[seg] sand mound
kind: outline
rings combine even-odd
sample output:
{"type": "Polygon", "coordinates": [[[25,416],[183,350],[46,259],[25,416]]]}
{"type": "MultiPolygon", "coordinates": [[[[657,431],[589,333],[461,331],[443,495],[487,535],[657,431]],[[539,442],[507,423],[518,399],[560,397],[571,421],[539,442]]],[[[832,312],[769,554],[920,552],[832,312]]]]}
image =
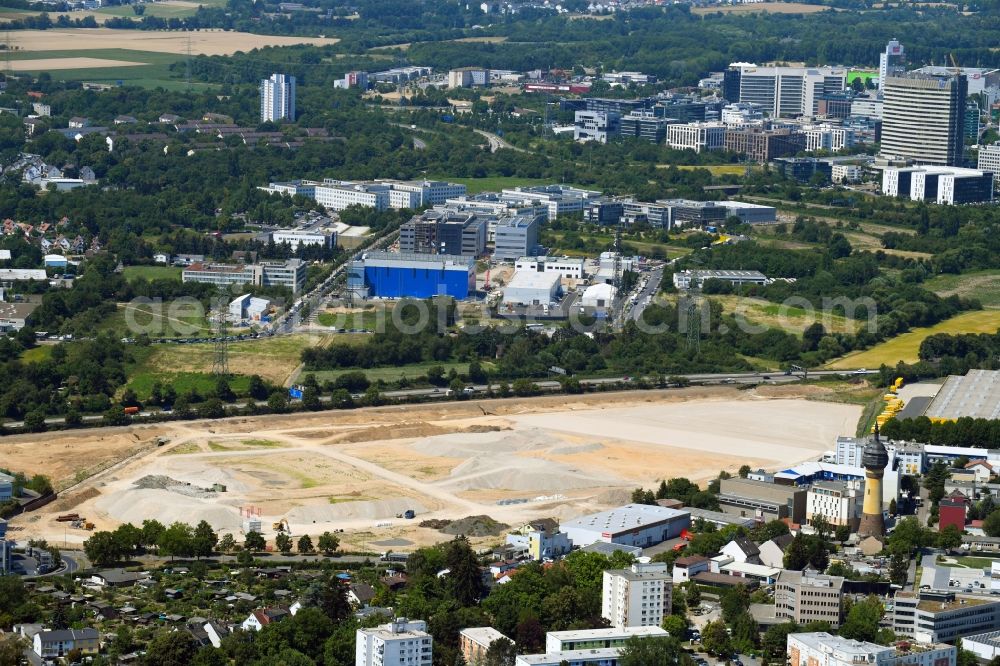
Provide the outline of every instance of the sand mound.
{"type": "Polygon", "coordinates": [[[554,440],[552,436],[539,428],[528,428],[518,431],[499,429],[487,432],[472,432],[452,433],[429,437],[415,441],[411,446],[416,451],[423,454],[445,457],[464,458],[487,455],[494,456],[501,456],[522,451],[545,450],[560,440],[554,440]]]}
{"type": "Polygon", "coordinates": [[[603,505],[621,506],[631,502],[631,493],[628,489],[611,489],[603,492],[595,497],[595,501],[603,505]]]}
{"type": "Polygon", "coordinates": [[[376,426],[353,431],[335,439],[336,443],[349,443],[422,437],[428,438],[461,433],[480,433],[500,431],[503,427],[491,425],[474,425],[466,427],[446,427],[420,421],[418,422],[405,422],[398,425],[388,426],[376,426]]]}
{"type": "Polygon", "coordinates": [[[115,520],[140,525],[144,519],[155,519],[166,525],[176,522],[193,524],[205,519],[214,529],[237,530],[241,527],[241,521],[238,511],[234,508],[215,503],[209,500],[186,496],[169,490],[150,488],[136,488],[109,494],[96,500],[95,508],[106,513],[115,520]]]}
{"type": "Polygon", "coordinates": [[[295,507],[287,513],[288,520],[293,523],[332,522],[338,520],[367,519],[379,519],[394,518],[409,509],[413,509],[417,514],[427,511],[420,503],[408,498],[392,498],[380,500],[343,502],[335,504],[306,506],[295,507]]]}
{"type": "Polygon", "coordinates": [[[599,443],[590,443],[586,444],[572,445],[550,449],[549,453],[553,455],[569,455],[583,453],[588,453],[600,450],[604,447],[599,443]]]}
{"type": "Polygon", "coordinates": [[[464,535],[474,537],[497,536],[504,533],[510,526],[499,522],[486,515],[478,515],[476,516],[470,516],[462,519],[451,521],[446,525],[440,528],[443,533],[454,535],[464,535]]]}
{"type": "Polygon", "coordinates": [[[501,489],[505,490],[558,492],[571,489],[614,485],[620,481],[611,475],[599,477],[575,470],[561,463],[509,456],[495,458],[485,457],[471,458],[453,469],[451,478],[437,483],[453,491],[463,490],[501,489]]]}

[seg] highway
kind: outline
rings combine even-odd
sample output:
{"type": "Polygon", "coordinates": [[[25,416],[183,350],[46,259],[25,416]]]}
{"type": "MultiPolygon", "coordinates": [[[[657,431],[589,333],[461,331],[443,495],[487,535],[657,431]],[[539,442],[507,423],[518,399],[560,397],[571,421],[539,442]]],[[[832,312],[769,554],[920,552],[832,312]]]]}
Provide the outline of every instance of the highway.
{"type": "Polygon", "coordinates": [[[504,149],[510,149],[518,152],[529,153],[530,151],[512,145],[496,134],[488,132],[484,130],[476,129],[475,132],[488,140],[491,152],[495,153],[499,150],[504,149]]]}

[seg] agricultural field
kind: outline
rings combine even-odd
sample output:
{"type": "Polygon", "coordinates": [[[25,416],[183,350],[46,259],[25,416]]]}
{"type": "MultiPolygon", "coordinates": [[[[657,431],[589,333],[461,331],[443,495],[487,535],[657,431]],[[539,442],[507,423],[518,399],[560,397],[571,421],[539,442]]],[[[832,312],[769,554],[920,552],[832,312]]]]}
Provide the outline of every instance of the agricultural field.
{"type": "MultiPolygon", "coordinates": [[[[169,89],[178,89],[184,87],[185,83],[180,75],[171,71],[170,65],[180,60],[179,56],[173,54],[115,48],[102,49],[17,52],[10,55],[12,69],[34,74],[44,71],[61,80],[111,83],[122,82],[126,84],[151,87],[160,86],[169,89]]],[[[205,85],[198,82],[191,85],[205,85]]]]}
{"type": "Polygon", "coordinates": [[[940,333],[956,334],[961,333],[993,333],[1000,329],[1000,310],[984,310],[967,312],[927,328],[917,328],[866,350],[851,353],[828,364],[830,369],[877,368],[882,364],[893,365],[900,361],[911,363],[918,361],[918,353],[921,342],[928,336],[940,333]]]}
{"type": "Polygon", "coordinates": [[[957,295],[961,297],[978,299],[985,308],[1000,308],[1000,270],[986,270],[956,275],[940,275],[926,281],[923,286],[941,296],[957,295]]]}

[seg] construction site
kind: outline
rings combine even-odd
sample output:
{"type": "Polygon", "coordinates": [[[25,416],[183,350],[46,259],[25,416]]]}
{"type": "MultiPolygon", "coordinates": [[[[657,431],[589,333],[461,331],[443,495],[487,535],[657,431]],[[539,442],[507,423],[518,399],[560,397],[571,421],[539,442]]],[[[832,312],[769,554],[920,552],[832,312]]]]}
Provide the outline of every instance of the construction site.
{"type": "MultiPolygon", "coordinates": [[[[78,433],[12,436],[4,440],[6,465],[26,472],[50,474],[60,490],[57,501],[12,520],[18,539],[36,537],[71,548],[82,543],[93,529],[112,529],[122,523],[156,519],[163,523],[208,521],[217,531],[241,536],[252,529],[272,542],[279,529],[296,535],[338,531],[344,549],[374,552],[409,549],[451,538],[434,526],[472,516],[513,526],[538,517],[568,518],[628,502],[632,489],[682,475],[700,483],[745,464],[770,470],[819,457],[840,434],[854,431],[862,408],[822,399],[825,389],[815,386],[761,387],[747,392],[724,386],[671,390],[459,402],[114,428],[78,433]]],[[[496,539],[485,535],[474,540],[488,544],[496,539]]]]}

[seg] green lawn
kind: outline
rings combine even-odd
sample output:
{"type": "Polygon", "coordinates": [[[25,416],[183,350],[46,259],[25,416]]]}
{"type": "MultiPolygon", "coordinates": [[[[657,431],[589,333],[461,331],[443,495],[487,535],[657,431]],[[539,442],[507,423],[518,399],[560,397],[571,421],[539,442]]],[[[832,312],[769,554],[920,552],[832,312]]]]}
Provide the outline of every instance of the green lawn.
{"type": "Polygon", "coordinates": [[[148,280],[169,279],[180,281],[182,274],[182,268],[169,266],[157,265],[138,265],[124,267],[123,272],[124,277],[130,282],[140,278],[148,280]]]}
{"type": "Polygon", "coordinates": [[[970,557],[955,557],[953,558],[958,565],[976,569],[987,569],[991,567],[994,560],[990,558],[970,557]]]}
{"type": "Polygon", "coordinates": [[[989,308],[1000,308],[1000,270],[985,270],[956,275],[939,275],[924,282],[924,287],[942,296],[957,295],[966,298],[974,298],[980,300],[983,306],[989,308]]]}
{"type": "MultiPolygon", "coordinates": [[[[453,367],[459,375],[468,372],[468,363],[429,362],[395,367],[387,367],[366,369],[362,370],[371,382],[381,380],[389,382],[405,377],[411,380],[418,376],[425,375],[428,369],[435,366],[442,366],[447,374],[453,367]]],[[[314,374],[320,383],[330,380],[334,380],[342,374],[359,371],[355,368],[325,371],[304,372],[300,375],[299,380],[307,374],[314,374]]]]}
{"type": "MultiPolygon", "coordinates": [[[[210,373],[182,372],[140,372],[132,377],[128,384],[128,388],[134,389],[140,400],[148,399],[153,384],[158,381],[165,385],[172,385],[177,394],[181,395],[193,389],[203,396],[213,391],[218,381],[217,377],[210,373]]],[[[249,385],[249,377],[237,375],[230,378],[230,386],[236,393],[247,392],[249,385]]]]}
{"type": "MultiPolygon", "coordinates": [[[[183,56],[175,54],[109,48],[89,50],[62,50],[13,52],[8,55],[12,62],[19,60],[35,60],[51,58],[61,58],[82,57],[145,63],[141,65],[129,66],[115,66],[75,69],[47,70],[54,80],[69,81],[87,81],[105,83],[115,83],[120,81],[126,84],[147,87],[163,87],[167,89],[185,89],[184,71],[171,72],[170,67],[172,63],[183,61],[183,56]]],[[[191,87],[206,87],[204,83],[192,82],[191,87]]],[[[24,73],[39,74],[41,70],[24,73]]]]}

